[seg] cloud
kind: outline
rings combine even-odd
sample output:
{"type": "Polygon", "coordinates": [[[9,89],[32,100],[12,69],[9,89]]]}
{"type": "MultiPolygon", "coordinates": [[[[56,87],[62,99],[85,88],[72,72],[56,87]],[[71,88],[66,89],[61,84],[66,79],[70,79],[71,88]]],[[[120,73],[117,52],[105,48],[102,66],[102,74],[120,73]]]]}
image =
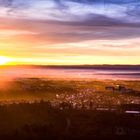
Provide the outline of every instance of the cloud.
{"type": "Polygon", "coordinates": [[[140,3],[139,0],[89,0],[0,0],[0,6],[5,9],[5,13],[3,13],[4,15],[9,14],[10,14],[10,16],[18,17],[22,16],[19,14],[22,14],[24,19],[25,18],[43,19],[56,20],[64,21],[79,20],[84,20],[84,18],[88,15],[90,15],[95,14],[100,15],[121,20],[123,20],[122,18],[126,17],[130,17],[128,21],[131,22],[135,22],[138,20],[136,19],[134,20],[133,16],[139,16],[139,7],[140,3]],[[133,12],[135,14],[129,14],[133,12]]]}
{"type": "Polygon", "coordinates": [[[47,43],[53,44],[62,43],[79,42],[89,40],[105,40],[103,39],[110,40],[116,40],[136,38],[140,37],[140,28],[139,24],[135,24],[121,23],[107,18],[102,16],[102,17],[94,15],[91,15],[96,18],[96,22],[93,21],[93,19],[89,19],[85,21],[73,21],[69,22],[55,21],[40,20],[26,19],[18,19],[0,18],[1,22],[0,25],[0,29],[3,30],[7,31],[7,33],[12,30],[12,31],[15,30],[15,32],[20,31],[21,31],[21,34],[17,34],[16,36],[11,37],[14,41],[14,38],[20,42],[22,41],[25,42],[40,43],[38,44],[47,43]]]}
{"type": "Polygon", "coordinates": [[[29,38],[37,40],[39,43],[44,41],[52,43],[62,43],[77,42],[87,40],[116,39],[131,38],[140,37],[140,30],[139,14],[139,2],[135,0],[126,0],[119,1],[117,0],[108,0],[104,4],[102,0],[71,0],[64,1],[66,0],[24,0],[4,0],[0,2],[1,8],[5,8],[1,12],[0,16],[4,16],[6,19],[1,19],[1,22],[7,20],[7,26],[3,24],[2,28],[17,28],[27,30],[31,32],[36,32],[36,34],[30,34],[22,36],[22,35],[16,37],[16,38],[25,40],[29,38]],[[135,7],[138,7],[136,10],[135,7]]]}
{"type": "Polygon", "coordinates": [[[135,50],[127,51],[125,50],[126,46],[129,50],[129,45],[122,45],[124,40],[129,40],[135,38],[140,38],[140,0],[77,0],[0,0],[0,31],[1,29],[0,38],[1,42],[5,43],[8,42],[13,43],[16,47],[14,48],[17,53],[22,50],[22,54],[27,54],[27,49],[29,55],[31,51],[42,54],[48,52],[50,53],[53,52],[57,53],[70,51],[70,54],[78,55],[86,53],[90,55],[94,54],[101,55],[101,54],[108,55],[127,55],[127,54],[131,55],[131,53],[138,55],[139,53],[139,48],[137,53],[134,51],[138,48],[140,43],[136,44],[132,42],[131,47],[136,46],[135,50]],[[76,43],[82,46],[82,42],[93,40],[94,41],[99,42],[103,40],[114,41],[118,42],[122,41],[119,45],[105,44],[99,44],[97,48],[94,47],[95,42],[91,43],[89,49],[85,48],[81,49],[81,47],[79,48],[75,45],[67,45],[71,43],[76,43]],[[124,48],[125,52],[120,52],[116,50],[108,50],[112,48],[124,48]],[[2,35],[7,36],[9,40],[3,40],[2,35]],[[66,48],[59,48],[61,44],[65,44],[66,48]],[[25,42],[23,46],[21,42],[25,42]],[[53,45],[57,45],[55,49],[53,45]],[[40,47],[44,45],[44,48],[40,47]],[[4,32],[1,31],[4,30],[4,32]],[[41,49],[41,51],[38,50],[41,49]]]}

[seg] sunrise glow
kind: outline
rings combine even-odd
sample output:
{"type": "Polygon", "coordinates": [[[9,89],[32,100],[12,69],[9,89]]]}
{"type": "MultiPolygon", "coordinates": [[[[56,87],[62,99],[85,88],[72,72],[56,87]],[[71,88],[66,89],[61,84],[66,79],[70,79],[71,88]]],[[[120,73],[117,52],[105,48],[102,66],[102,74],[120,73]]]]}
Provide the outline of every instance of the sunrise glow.
{"type": "Polygon", "coordinates": [[[10,63],[10,58],[2,56],[0,56],[0,65],[6,65],[9,61],[10,63]]]}
{"type": "MultiPolygon", "coordinates": [[[[89,0],[83,0],[79,1],[75,0],[30,0],[26,0],[22,1],[18,0],[8,1],[7,0],[0,3],[0,56],[7,56],[15,59],[9,64],[26,64],[49,65],[60,65],[103,64],[140,64],[140,20],[138,8],[137,8],[140,3],[139,1],[130,1],[125,2],[120,0],[119,1],[113,0],[108,1],[98,0],[93,1],[89,0]]],[[[4,64],[8,62],[7,58],[2,57],[0,64],[4,64]]]]}

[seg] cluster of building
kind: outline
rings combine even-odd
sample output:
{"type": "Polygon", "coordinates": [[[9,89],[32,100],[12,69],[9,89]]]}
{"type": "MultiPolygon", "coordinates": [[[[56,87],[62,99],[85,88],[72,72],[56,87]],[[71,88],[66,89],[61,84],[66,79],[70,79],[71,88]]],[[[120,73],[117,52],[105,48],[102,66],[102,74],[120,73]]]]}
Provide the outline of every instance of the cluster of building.
{"type": "MultiPolygon", "coordinates": [[[[27,78],[23,79],[18,79],[17,78],[16,83],[21,90],[26,91],[36,92],[39,91],[39,93],[45,91],[56,93],[56,97],[54,100],[50,101],[51,105],[55,107],[59,107],[60,109],[66,107],[70,107],[76,109],[86,109],[105,108],[109,106],[114,106],[122,104],[140,104],[140,96],[127,96],[127,94],[122,94],[125,93],[136,93],[136,91],[131,88],[126,88],[126,87],[121,85],[107,86],[106,85],[105,90],[100,91],[93,88],[94,87],[88,88],[84,88],[78,87],[78,86],[73,88],[65,87],[57,85],[50,83],[48,83],[44,80],[43,80],[36,78],[27,78]],[[117,94],[117,96],[113,94],[111,94],[111,96],[105,92],[108,91],[115,93],[123,93],[121,94],[117,94]],[[75,92],[71,89],[76,89],[75,92]]],[[[27,101],[27,102],[31,103],[35,102],[33,101],[27,101]]],[[[5,103],[0,103],[1,104],[7,104],[7,102],[3,102],[5,103]]],[[[16,103],[20,103],[21,101],[17,101],[16,103]]],[[[26,101],[25,101],[22,102],[26,102],[26,101]]]]}
{"type": "Polygon", "coordinates": [[[116,85],[114,86],[106,86],[105,89],[109,91],[115,92],[126,93],[134,93],[136,91],[131,88],[127,88],[124,86],[120,85],[116,85]]]}
{"type": "Polygon", "coordinates": [[[86,89],[82,92],[69,94],[64,93],[66,94],[56,94],[56,98],[52,103],[52,105],[61,107],[65,104],[66,106],[66,104],[72,106],[70,107],[77,109],[75,108],[79,109],[82,108],[89,109],[93,107],[92,93],[92,90],[90,89],[86,89]]]}
{"type": "Polygon", "coordinates": [[[121,94],[117,96],[108,96],[108,94],[105,94],[100,92],[94,91],[91,89],[82,89],[84,90],[77,93],[66,94],[56,94],[56,98],[52,103],[53,106],[56,106],[62,108],[65,106],[67,107],[71,107],[77,109],[89,109],[102,108],[106,108],[119,105],[122,104],[140,104],[140,100],[139,97],[123,96],[125,95],[121,94]]]}

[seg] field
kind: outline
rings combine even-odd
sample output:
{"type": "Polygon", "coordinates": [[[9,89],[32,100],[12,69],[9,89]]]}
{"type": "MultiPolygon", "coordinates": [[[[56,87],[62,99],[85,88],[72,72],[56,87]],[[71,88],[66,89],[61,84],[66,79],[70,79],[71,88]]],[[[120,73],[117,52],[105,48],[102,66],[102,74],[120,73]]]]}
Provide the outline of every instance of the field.
{"type": "Polygon", "coordinates": [[[8,82],[7,83],[6,88],[0,89],[0,95],[1,93],[0,100],[1,102],[8,101],[12,102],[13,101],[19,101],[19,102],[23,100],[28,101],[41,100],[45,100],[43,101],[49,100],[51,101],[56,99],[56,95],[65,96],[77,95],[78,96],[80,94],[84,96],[84,95],[87,97],[82,97],[86,99],[89,97],[92,98],[93,102],[99,104],[103,104],[109,103],[113,105],[117,104],[126,103],[133,103],[140,104],[140,81],[123,81],[103,80],[98,81],[94,80],[61,80],[57,79],[57,80],[53,79],[49,79],[29,78],[22,78],[20,79],[15,79],[14,81],[8,82]],[[106,87],[111,86],[117,87],[115,86],[120,85],[124,87],[126,88],[124,89],[131,89],[129,92],[125,91],[117,91],[107,90],[106,87]]]}
{"type": "Polygon", "coordinates": [[[140,81],[122,81],[104,80],[100,81],[92,80],[72,80],[50,79],[28,78],[22,79],[16,79],[13,81],[8,82],[7,88],[2,88],[0,92],[1,96],[0,97],[0,139],[15,139],[56,139],[60,140],[67,139],[110,139],[131,138],[140,137],[140,114],[138,114],[138,111],[140,111],[140,81]],[[126,111],[130,110],[134,109],[137,113],[127,114],[126,111]],[[115,90],[109,90],[105,87],[115,87],[115,90]],[[118,90],[118,85],[123,87],[123,90],[118,90]]]}

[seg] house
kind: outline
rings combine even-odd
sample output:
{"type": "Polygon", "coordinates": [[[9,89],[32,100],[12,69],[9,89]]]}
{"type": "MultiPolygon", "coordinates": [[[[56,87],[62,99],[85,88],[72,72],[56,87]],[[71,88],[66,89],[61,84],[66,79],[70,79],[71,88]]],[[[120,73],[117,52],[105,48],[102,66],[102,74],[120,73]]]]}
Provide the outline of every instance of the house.
{"type": "Polygon", "coordinates": [[[110,91],[114,91],[115,89],[115,87],[111,86],[106,86],[105,89],[110,91]]]}
{"type": "Polygon", "coordinates": [[[120,93],[126,92],[127,89],[123,86],[119,85],[116,85],[115,91],[122,92],[120,93]]]}
{"type": "Polygon", "coordinates": [[[120,85],[117,85],[113,86],[106,86],[105,89],[109,91],[117,92],[122,93],[134,93],[135,91],[133,89],[124,87],[125,86],[120,85]]]}
{"type": "Polygon", "coordinates": [[[140,105],[138,104],[123,104],[121,105],[120,106],[120,111],[128,114],[140,114],[140,105]]]}

